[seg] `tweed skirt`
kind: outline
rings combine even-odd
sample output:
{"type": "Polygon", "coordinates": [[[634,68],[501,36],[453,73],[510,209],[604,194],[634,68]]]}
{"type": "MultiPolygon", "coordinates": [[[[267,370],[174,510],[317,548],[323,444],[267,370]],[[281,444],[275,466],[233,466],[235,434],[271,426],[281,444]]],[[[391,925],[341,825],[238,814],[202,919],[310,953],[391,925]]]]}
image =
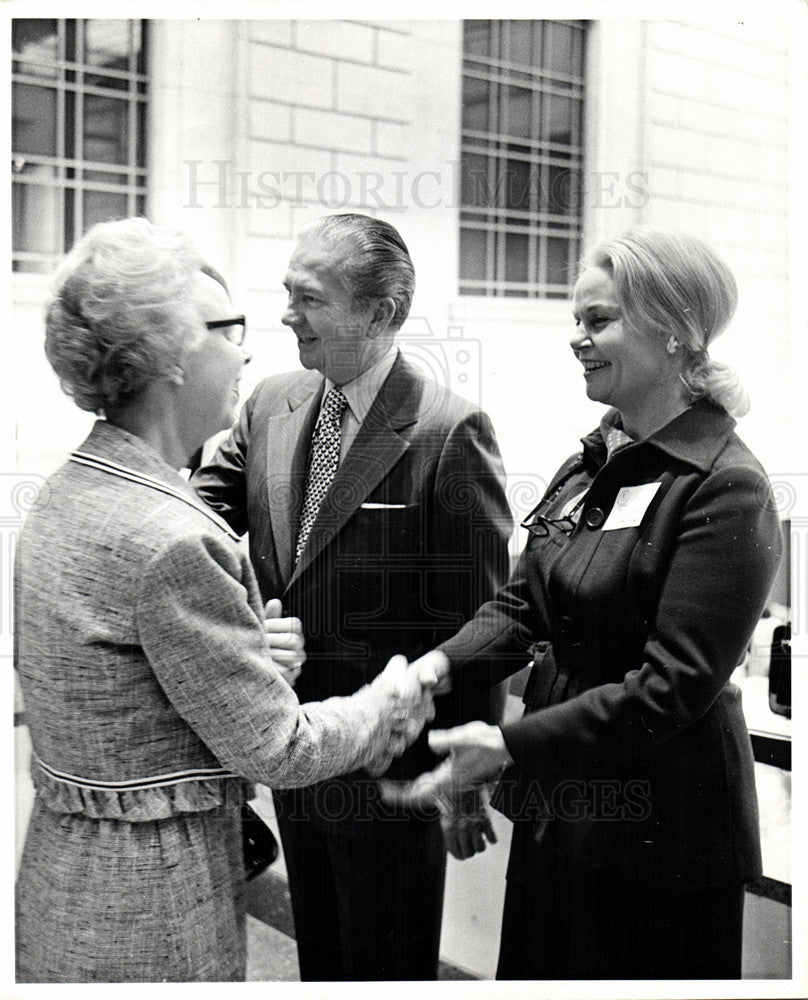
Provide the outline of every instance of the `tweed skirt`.
{"type": "Polygon", "coordinates": [[[246,966],[246,930],[243,857],[240,830],[240,796],[228,795],[219,807],[201,812],[188,812],[149,822],[131,822],[55,812],[37,796],[27,833],[16,890],[17,982],[38,983],[244,981],[246,966]]]}

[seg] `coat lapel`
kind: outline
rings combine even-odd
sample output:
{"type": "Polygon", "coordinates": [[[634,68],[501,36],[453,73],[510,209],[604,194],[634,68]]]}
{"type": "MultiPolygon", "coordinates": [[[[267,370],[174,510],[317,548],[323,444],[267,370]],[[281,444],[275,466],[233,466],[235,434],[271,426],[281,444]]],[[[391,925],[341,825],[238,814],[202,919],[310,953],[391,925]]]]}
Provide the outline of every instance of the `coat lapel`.
{"type": "Polygon", "coordinates": [[[339,466],[333,482],[323,501],[305,549],[290,578],[290,585],[315,560],[396,464],[409,447],[409,440],[399,432],[417,421],[423,383],[412,367],[399,355],[388,377],[385,381],[343,462],[339,466]]]}
{"type": "Polygon", "coordinates": [[[286,581],[292,574],[296,533],[304,494],[309,446],[319,408],[324,380],[317,376],[302,380],[289,393],[287,399],[288,411],[269,418],[267,428],[267,482],[268,500],[275,551],[281,578],[286,581]]]}

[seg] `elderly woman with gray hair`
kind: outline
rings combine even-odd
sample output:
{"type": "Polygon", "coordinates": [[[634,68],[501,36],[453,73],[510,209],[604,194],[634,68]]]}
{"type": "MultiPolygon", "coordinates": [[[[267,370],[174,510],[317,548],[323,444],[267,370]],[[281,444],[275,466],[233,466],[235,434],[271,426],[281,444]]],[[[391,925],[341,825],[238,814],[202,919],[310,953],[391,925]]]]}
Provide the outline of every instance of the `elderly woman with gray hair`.
{"type": "Polygon", "coordinates": [[[64,388],[81,408],[101,415],[86,440],[48,481],[23,528],[16,567],[17,661],[32,743],[36,796],[17,883],[17,980],[23,982],[241,981],[245,974],[245,904],[240,812],[248,779],[280,787],[303,785],[364,766],[380,772],[411,743],[432,713],[431,694],[441,661],[411,667],[399,656],[373,682],[352,696],[301,706],[271,653],[291,662],[300,655],[297,620],[276,619],[274,637],[267,634],[259,592],[248,558],[225,523],[198,500],[178,471],[207,438],[233,423],[243,365],[244,316],[236,316],[223,282],[183,238],[156,228],[141,219],[98,225],[76,246],[57,274],[46,322],[46,353],[64,388]]]}
{"type": "MultiPolygon", "coordinates": [[[[783,543],[766,473],[733,429],[749,404],[732,370],[710,357],[709,346],[733,316],[738,295],[731,271],[711,247],[688,235],[640,228],[603,243],[587,257],[574,289],[572,347],[589,397],[610,407],[576,453],[555,473],[545,496],[525,521],[527,545],[510,582],[442,649],[449,656],[451,681],[468,686],[502,680],[532,658],[523,718],[500,727],[476,723],[429,735],[433,750],[449,756],[437,769],[404,789],[387,786],[388,798],[411,804],[437,803],[504,773],[494,803],[514,820],[497,977],[501,979],[740,978],[744,884],[762,873],[751,746],[732,672],[742,659],[771,587],[783,543]]],[[[479,831],[469,853],[486,846],[479,831]]]]}

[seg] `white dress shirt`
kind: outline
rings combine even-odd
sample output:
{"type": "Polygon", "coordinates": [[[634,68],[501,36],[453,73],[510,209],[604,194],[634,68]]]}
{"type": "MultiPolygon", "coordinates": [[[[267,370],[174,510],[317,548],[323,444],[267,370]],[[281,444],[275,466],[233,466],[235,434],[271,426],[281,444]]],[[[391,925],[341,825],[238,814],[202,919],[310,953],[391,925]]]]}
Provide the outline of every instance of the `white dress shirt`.
{"type": "MultiPolygon", "coordinates": [[[[394,343],[389,349],[374,365],[351,381],[340,386],[348,404],[343,412],[341,420],[340,455],[340,463],[344,460],[383,383],[389,374],[397,356],[398,349],[394,343]]],[[[323,396],[320,404],[321,410],[324,399],[335,383],[326,378],[323,396]]]]}

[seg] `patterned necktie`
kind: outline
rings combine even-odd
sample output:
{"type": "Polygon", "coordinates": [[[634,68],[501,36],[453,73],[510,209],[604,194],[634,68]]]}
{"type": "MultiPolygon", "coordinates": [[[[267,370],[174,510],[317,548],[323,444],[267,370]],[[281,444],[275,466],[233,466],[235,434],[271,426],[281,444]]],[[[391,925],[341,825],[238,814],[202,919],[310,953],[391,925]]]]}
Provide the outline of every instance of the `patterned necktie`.
{"type": "Polygon", "coordinates": [[[333,481],[339,463],[341,416],[348,402],[341,389],[334,385],[327,394],[312,438],[312,452],[304,500],[301,512],[299,529],[296,548],[296,562],[300,558],[324,497],[333,481]]]}

